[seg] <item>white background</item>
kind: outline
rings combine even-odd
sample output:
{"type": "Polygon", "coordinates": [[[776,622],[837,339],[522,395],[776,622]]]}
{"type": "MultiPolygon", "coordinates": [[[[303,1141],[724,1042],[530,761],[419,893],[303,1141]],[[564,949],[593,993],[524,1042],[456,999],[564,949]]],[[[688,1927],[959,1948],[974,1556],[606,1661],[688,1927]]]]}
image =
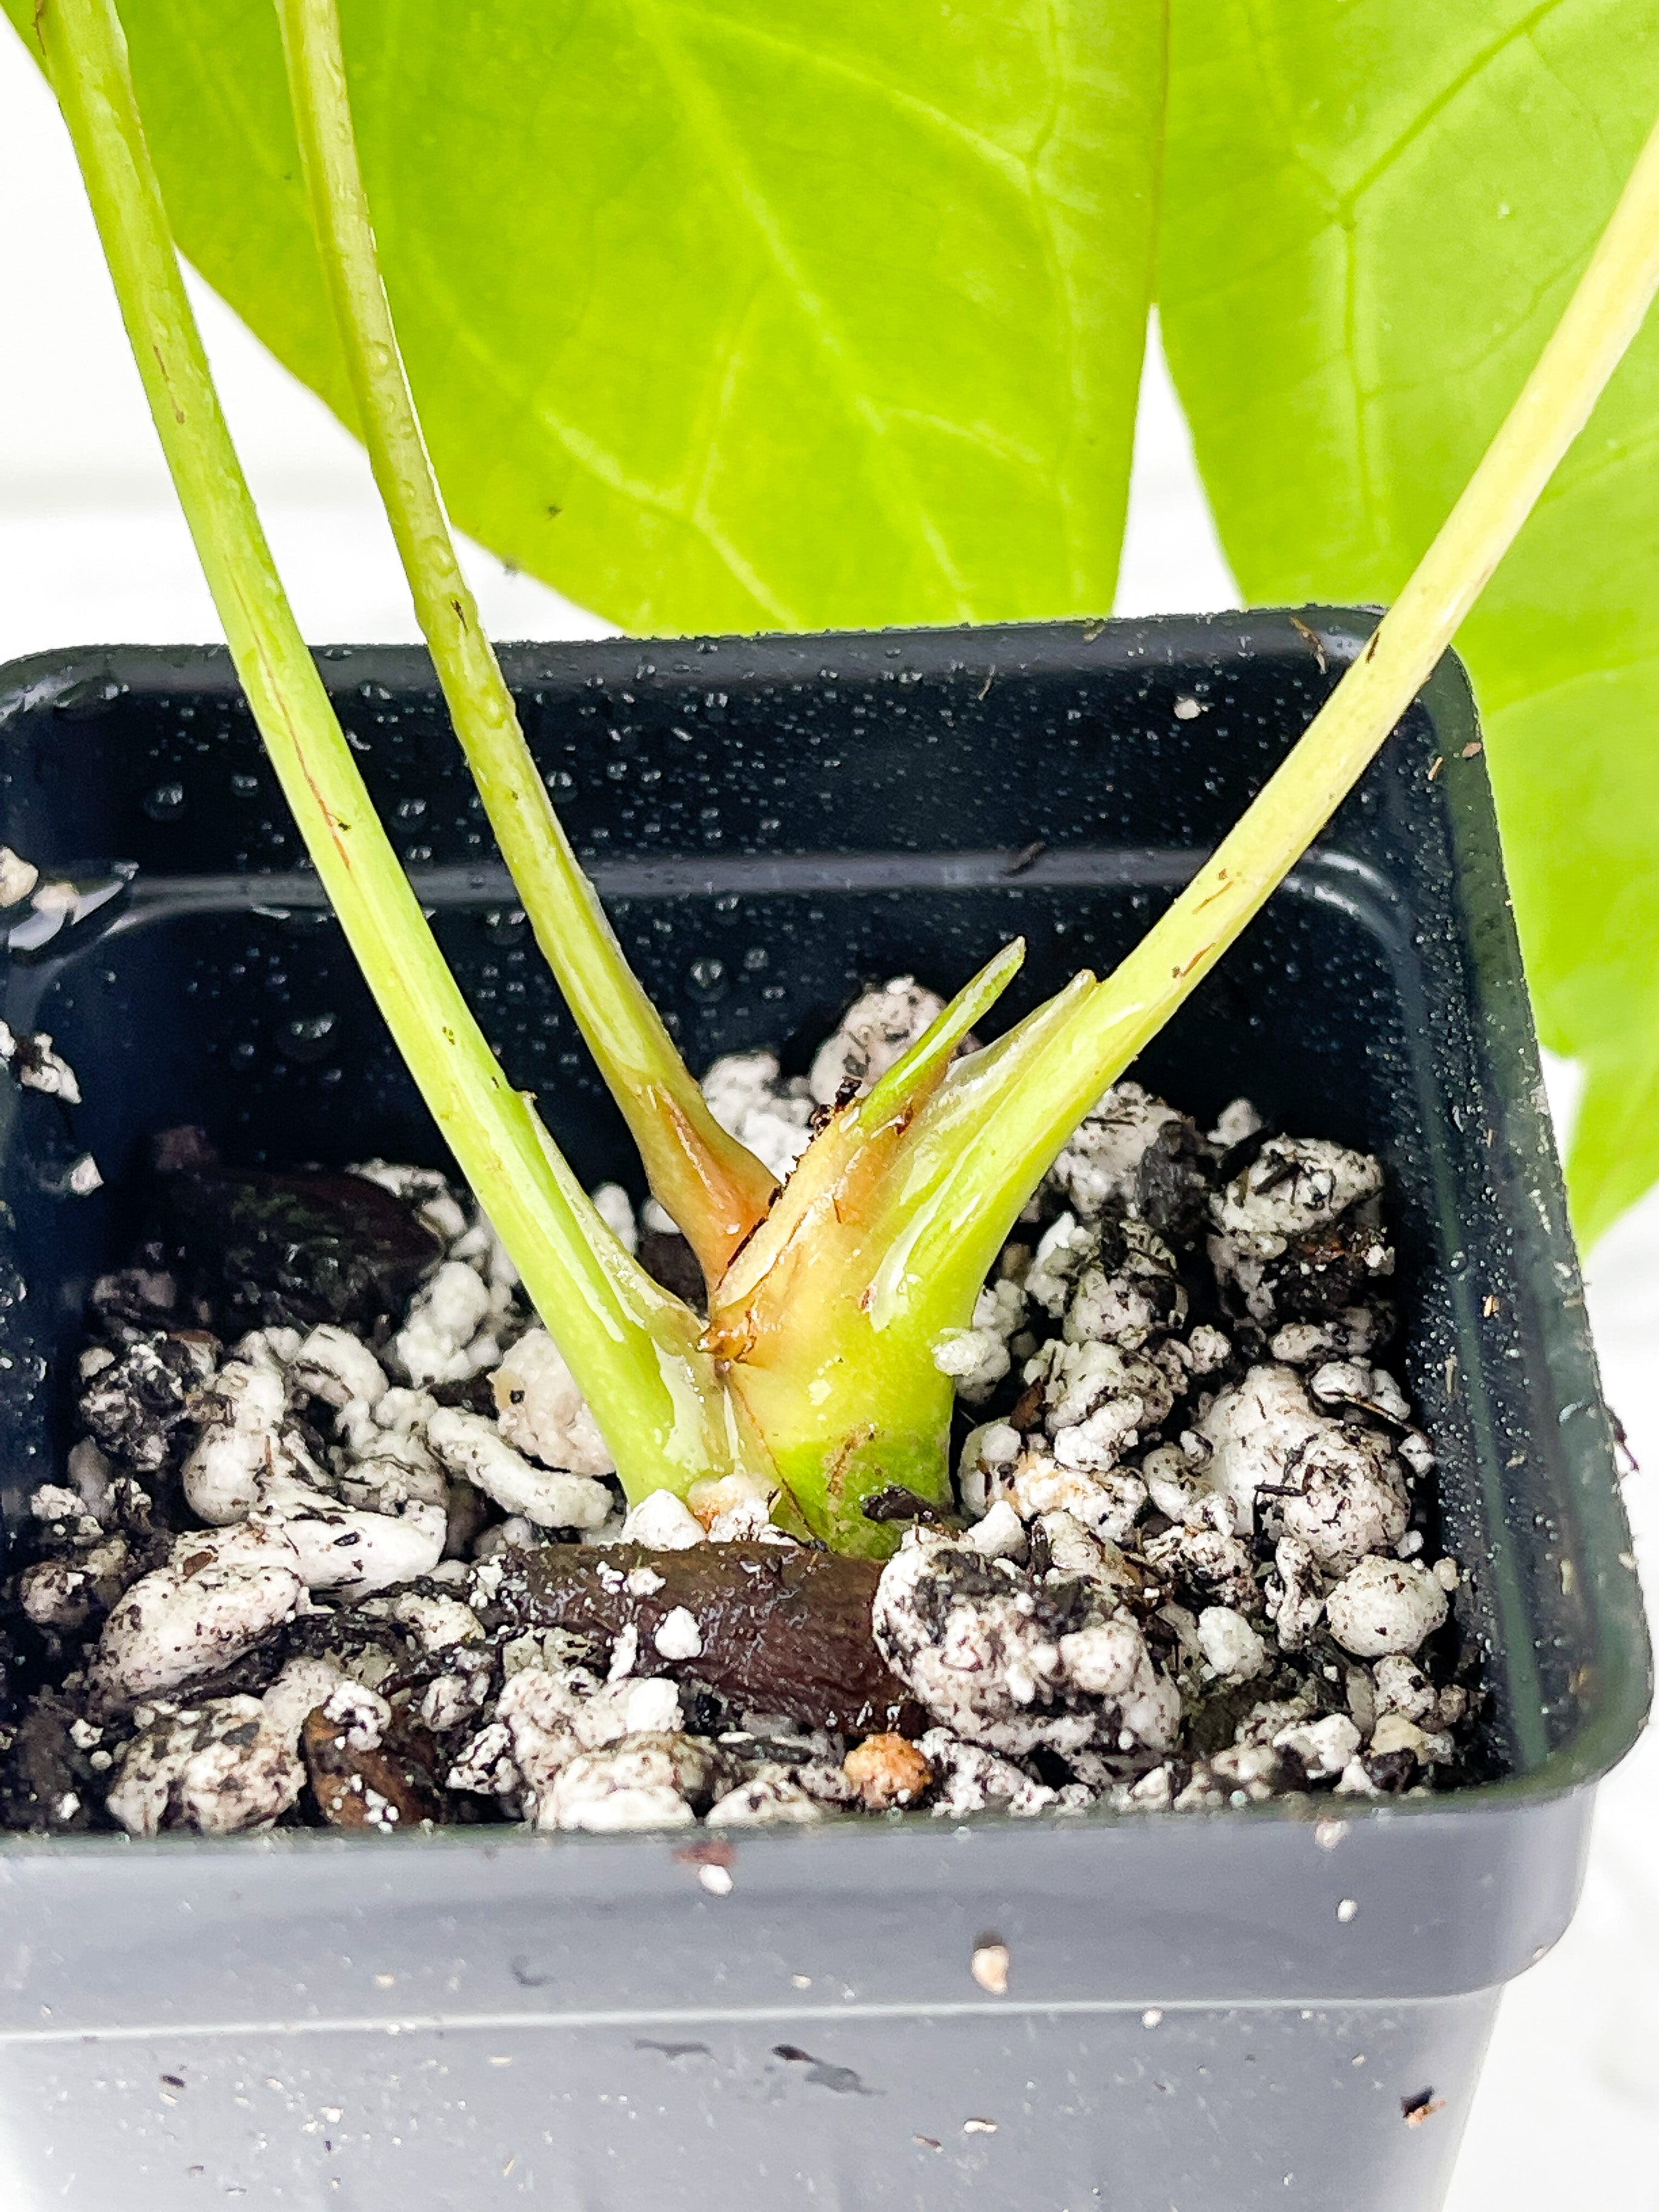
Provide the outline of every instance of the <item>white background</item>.
{"type": "MultiPolygon", "coordinates": [[[[11,309],[0,352],[0,660],[59,644],[201,641],[222,635],[170,492],[55,109],[17,41],[0,30],[0,282],[11,309]]],[[[1553,1954],[1508,1993],[1452,2194],[1453,2212],[1659,2211],[1659,1741],[1652,1733],[1602,1792],[1589,1875],[1578,1919],[1553,1954]]],[[[293,383],[214,297],[198,286],[198,302],[228,410],[303,629],[317,641],[401,640],[417,635],[362,453],[319,402],[293,383]]],[[[1147,372],[1118,612],[1197,611],[1238,603],[1195,477],[1183,421],[1155,348],[1147,372]]],[[[1590,1261],[1590,1302],[1608,1393],[1641,1465],[1659,1470],[1659,1200],[1651,1200],[1606,1238],[1590,1261]]],[[[489,627],[503,637],[598,635],[605,624],[476,550],[468,562],[489,627]]],[[[1632,1477],[1626,1488],[1651,1596],[1659,1588],[1659,1517],[1650,1475],[1632,1477]]],[[[1573,1070],[1551,1070],[1559,1113],[1570,1109],[1573,1070]]]]}

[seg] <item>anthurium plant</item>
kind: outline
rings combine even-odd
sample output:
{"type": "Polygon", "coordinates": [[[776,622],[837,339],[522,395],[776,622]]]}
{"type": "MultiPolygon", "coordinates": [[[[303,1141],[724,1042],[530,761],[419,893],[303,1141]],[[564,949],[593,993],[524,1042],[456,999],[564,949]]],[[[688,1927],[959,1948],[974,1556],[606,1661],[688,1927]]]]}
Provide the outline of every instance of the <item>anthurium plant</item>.
{"type": "MultiPolygon", "coordinates": [[[[1224,34],[1137,4],[1091,21],[998,11],[842,10],[831,26],[775,9],[568,11],[512,0],[487,10],[276,0],[8,0],[49,76],[78,153],[141,377],[249,700],[320,878],[412,1075],[587,1397],[631,1498],[736,1478],[765,1492],[780,1517],[844,1549],[880,1551],[892,1534],[860,1510],[878,1489],[946,1498],[950,1384],[934,1361],[1064,1137],[1225,951],[1359,776],[1481,595],[1594,409],[1659,286],[1659,137],[1629,146],[1634,165],[1587,263],[1569,228],[1541,284],[1570,293],[1541,353],[1521,338],[1503,419],[1367,647],[1237,826],[1112,975],[1084,975],[986,1047],[965,1049],[1021,963],[1008,945],[868,1093],[838,1104],[784,1186],[718,1125],[628,964],[556,817],[455,556],[443,493],[489,541],[634,623],[793,623],[1066,613],[1109,599],[1153,264],[1165,268],[1174,358],[1214,401],[1217,447],[1248,442],[1276,339],[1249,306],[1249,264],[1289,299],[1249,196],[1285,190],[1271,101],[1253,149],[1221,128],[1224,34]],[[284,596],[226,428],[179,275],[178,240],[357,428],[367,444],[452,720],[528,919],[708,1287],[708,1320],[652,1280],[599,1218],[530,1099],[511,1088],[449,972],[372,805],[284,596]],[[863,200],[836,189],[830,118],[858,138],[863,200]]],[[[1264,437],[1235,469],[1237,540],[1310,589],[1326,572],[1300,557],[1264,437]]],[[[1372,185],[1360,180],[1329,217],[1350,256],[1348,346],[1364,507],[1375,499],[1362,323],[1381,282],[1354,229],[1372,185]]],[[[1404,172],[1443,123],[1401,92],[1395,136],[1371,153],[1376,179],[1404,172]]],[[[1276,10],[1240,12],[1234,68],[1270,68],[1276,10]]],[[[1310,454],[1298,481],[1315,547],[1335,528],[1310,454]]],[[[1425,358],[1446,337],[1419,281],[1425,358]]],[[[1590,1219],[1625,1188],[1600,1179],[1590,1219]]]]}

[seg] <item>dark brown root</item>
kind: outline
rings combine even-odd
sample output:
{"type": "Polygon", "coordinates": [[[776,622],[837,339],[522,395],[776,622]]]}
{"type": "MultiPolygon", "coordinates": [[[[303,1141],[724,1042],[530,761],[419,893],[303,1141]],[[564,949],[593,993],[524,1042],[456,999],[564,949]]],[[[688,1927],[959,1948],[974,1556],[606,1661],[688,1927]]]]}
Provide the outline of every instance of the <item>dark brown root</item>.
{"type": "Polygon", "coordinates": [[[887,1730],[919,1735],[927,1723],[902,1683],[888,1669],[874,1643],[870,1620],[880,1564],[816,1550],[760,1543],[720,1543],[664,1553],[627,1543],[599,1548],[555,1544],[501,1553],[502,1575],[495,1601],[510,1620],[525,1628],[562,1628],[613,1644],[630,1626],[638,1635],[635,1672],[669,1675],[705,1685],[739,1709],[775,1714],[842,1735],[887,1730]],[[695,1657],[666,1660],[653,1640],[670,1614],[683,1607],[695,1621],[702,1649],[695,1657]]]}

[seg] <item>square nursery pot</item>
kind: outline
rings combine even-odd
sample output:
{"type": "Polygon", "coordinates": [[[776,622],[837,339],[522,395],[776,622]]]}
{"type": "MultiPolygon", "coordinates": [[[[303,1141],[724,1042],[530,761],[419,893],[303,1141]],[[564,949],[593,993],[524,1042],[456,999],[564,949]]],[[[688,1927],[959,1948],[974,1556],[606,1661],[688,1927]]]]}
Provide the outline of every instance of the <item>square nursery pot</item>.
{"type": "MultiPolygon", "coordinates": [[[[1425,1800],[1282,1802],[1217,1814],[873,1821],[744,1836],[711,1868],[679,1836],[550,1837],[466,1828],[389,1841],[304,1831],[231,1839],[0,1839],[0,2161],[10,2207],[161,2212],[222,2197],[374,2212],[500,2205],[949,2208],[965,2201],[1121,2212],[1431,2212],[1445,2186],[1500,1988],[1562,1934],[1578,1888],[1594,1785],[1636,1736],[1648,1698],[1648,1654],[1468,685],[1449,659],[1337,822],[1139,1071],[1198,1113],[1248,1091],[1274,1122],[1373,1148],[1386,1162],[1408,1318],[1408,1383],[1441,1455],[1444,1542],[1469,1571],[1459,1599],[1495,1698],[1496,1780],[1425,1800]],[[980,1989],[969,1961],[989,1930],[1012,1954],[1006,1995],[980,1989]]],[[[1368,616],[1331,611],[813,638],[527,645],[504,654],[532,743],[634,959],[699,1067],[718,1052],[823,1034],[858,985],[902,970],[951,988],[1016,930],[1032,947],[1006,1016],[1126,948],[1279,760],[1370,628],[1368,616]]],[[[245,1163],[442,1156],[317,893],[223,652],[125,650],[40,657],[0,676],[5,840],[83,894],[51,936],[37,915],[13,929],[5,1018],[54,1035],[85,1091],[78,1109],[4,1083],[0,1288],[0,1471],[9,1519],[56,1462],[82,1299],[130,1233],[122,1188],[155,1127],[197,1121],[245,1163]],[[76,1196],[68,1171],[89,1150],[106,1184],[76,1196]]],[[[583,1179],[639,1182],[623,1133],[527,939],[417,652],[335,648],[320,663],[447,950],[518,1084],[536,1090],[583,1179]]]]}

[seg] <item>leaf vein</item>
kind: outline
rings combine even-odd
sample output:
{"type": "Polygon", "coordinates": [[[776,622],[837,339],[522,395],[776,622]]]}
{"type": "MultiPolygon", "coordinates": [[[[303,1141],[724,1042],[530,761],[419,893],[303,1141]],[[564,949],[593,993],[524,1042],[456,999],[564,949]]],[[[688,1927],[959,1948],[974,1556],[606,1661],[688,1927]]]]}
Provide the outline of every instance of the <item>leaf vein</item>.
{"type": "Polygon", "coordinates": [[[796,310],[823,356],[830,364],[845,410],[878,448],[882,459],[874,473],[891,509],[902,511],[956,600],[955,611],[960,619],[970,619],[974,611],[970,595],[939,526],[915,484],[880,410],[862,382],[845,340],[792,251],[775,210],[738,152],[738,135],[723,126],[718,104],[702,78],[662,21],[665,9],[657,0],[633,0],[636,15],[658,18],[661,34],[651,42],[657,62],[688,118],[716,159],[714,169],[732,203],[746,219],[783,280],[785,298],[796,310]]]}
{"type": "Polygon", "coordinates": [[[1340,196],[1340,210],[1345,216],[1351,216],[1360,200],[1484,72],[1518,42],[1533,44],[1533,34],[1538,26],[1569,0],[1540,0],[1526,16],[1511,25],[1474,56],[1434,94],[1409,124],[1359,178],[1340,196]]]}

